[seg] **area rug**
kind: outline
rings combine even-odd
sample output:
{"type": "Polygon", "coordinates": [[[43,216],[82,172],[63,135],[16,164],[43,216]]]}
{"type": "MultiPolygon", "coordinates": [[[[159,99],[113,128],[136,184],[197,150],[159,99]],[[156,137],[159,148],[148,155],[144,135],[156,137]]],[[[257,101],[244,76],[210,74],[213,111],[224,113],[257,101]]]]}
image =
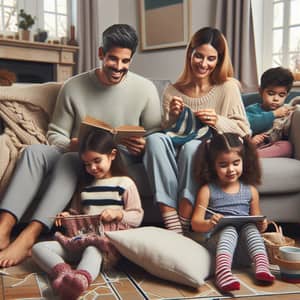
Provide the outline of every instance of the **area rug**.
{"type": "MultiPolygon", "coordinates": [[[[292,284],[281,281],[279,274],[275,274],[278,278],[273,285],[259,285],[254,281],[250,269],[245,269],[234,272],[241,282],[241,289],[231,294],[221,294],[215,286],[213,280],[207,280],[204,285],[197,289],[189,288],[185,286],[166,281],[153,276],[128,261],[124,261],[117,270],[101,274],[84,295],[79,299],[89,300],[93,299],[108,300],[169,300],[198,299],[205,300],[250,297],[272,295],[299,294],[300,300],[300,284],[292,284]]],[[[49,299],[54,300],[59,298],[53,293],[47,276],[29,259],[20,266],[5,269],[1,269],[0,286],[3,299],[7,300],[14,299],[49,299]]]]}

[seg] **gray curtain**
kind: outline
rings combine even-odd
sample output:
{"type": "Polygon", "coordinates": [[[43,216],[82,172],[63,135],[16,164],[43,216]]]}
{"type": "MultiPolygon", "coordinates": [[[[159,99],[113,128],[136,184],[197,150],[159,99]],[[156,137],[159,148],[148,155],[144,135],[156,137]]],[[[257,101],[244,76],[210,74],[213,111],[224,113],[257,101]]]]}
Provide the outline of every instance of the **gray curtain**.
{"type": "Polygon", "coordinates": [[[78,0],[77,3],[77,13],[78,35],[79,48],[78,69],[78,73],[83,72],[99,66],[98,52],[99,44],[99,33],[98,18],[99,20],[98,11],[98,0],[78,0]]]}
{"type": "Polygon", "coordinates": [[[257,91],[258,85],[256,57],[255,50],[254,31],[251,4],[251,0],[216,0],[216,16],[215,25],[225,36],[228,42],[229,49],[233,64],[235,77],[241,82],[244,93],[245,92],[257,91]]]}

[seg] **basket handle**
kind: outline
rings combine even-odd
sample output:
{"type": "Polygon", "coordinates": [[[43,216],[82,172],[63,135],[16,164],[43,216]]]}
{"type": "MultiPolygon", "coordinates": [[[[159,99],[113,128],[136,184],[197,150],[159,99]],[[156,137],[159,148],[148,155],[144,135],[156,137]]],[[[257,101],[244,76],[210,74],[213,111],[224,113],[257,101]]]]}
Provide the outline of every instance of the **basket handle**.
{"type": "Polygon", "coordinates": [[[268,225],[271,224],[274,226],[275,230],[275,232],[280,233],[282,235],[283,235],[282,228],[281,226],[277,225],[278,224],[274,221],[270,221],[269,220],[268,225]]]}

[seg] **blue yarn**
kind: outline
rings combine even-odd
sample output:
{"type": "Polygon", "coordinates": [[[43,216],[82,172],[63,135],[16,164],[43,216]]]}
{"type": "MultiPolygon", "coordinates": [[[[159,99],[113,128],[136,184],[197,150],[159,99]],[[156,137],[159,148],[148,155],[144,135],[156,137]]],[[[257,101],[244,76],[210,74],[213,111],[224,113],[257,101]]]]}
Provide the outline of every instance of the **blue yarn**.
{"type": "Polygon", "coordinates": [[[171,139],[175,147],[180,146],[191,140],[196,139],[202,139],[207,138],[211,136],[211,128],[200,121],[194,114],[190,108],[185,106],[183,110],[180,114],[176,122],[170,128],[163,130],[171,139]]]}

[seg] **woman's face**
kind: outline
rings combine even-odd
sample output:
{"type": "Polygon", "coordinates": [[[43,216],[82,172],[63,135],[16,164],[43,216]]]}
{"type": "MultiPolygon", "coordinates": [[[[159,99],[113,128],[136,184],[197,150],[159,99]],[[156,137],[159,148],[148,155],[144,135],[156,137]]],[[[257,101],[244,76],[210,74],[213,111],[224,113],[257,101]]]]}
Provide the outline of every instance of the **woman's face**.
{"type": "Polygon", "coordinates": [[[218,54],[217,50],[211,45],[209,44],[204,44],[200,46],[194,49],[194,50],[191,57],[191,68],[194,76],[198,79],[202,79],[209,78],[212,73],[216,67],[218,60],[218,54]]]}

